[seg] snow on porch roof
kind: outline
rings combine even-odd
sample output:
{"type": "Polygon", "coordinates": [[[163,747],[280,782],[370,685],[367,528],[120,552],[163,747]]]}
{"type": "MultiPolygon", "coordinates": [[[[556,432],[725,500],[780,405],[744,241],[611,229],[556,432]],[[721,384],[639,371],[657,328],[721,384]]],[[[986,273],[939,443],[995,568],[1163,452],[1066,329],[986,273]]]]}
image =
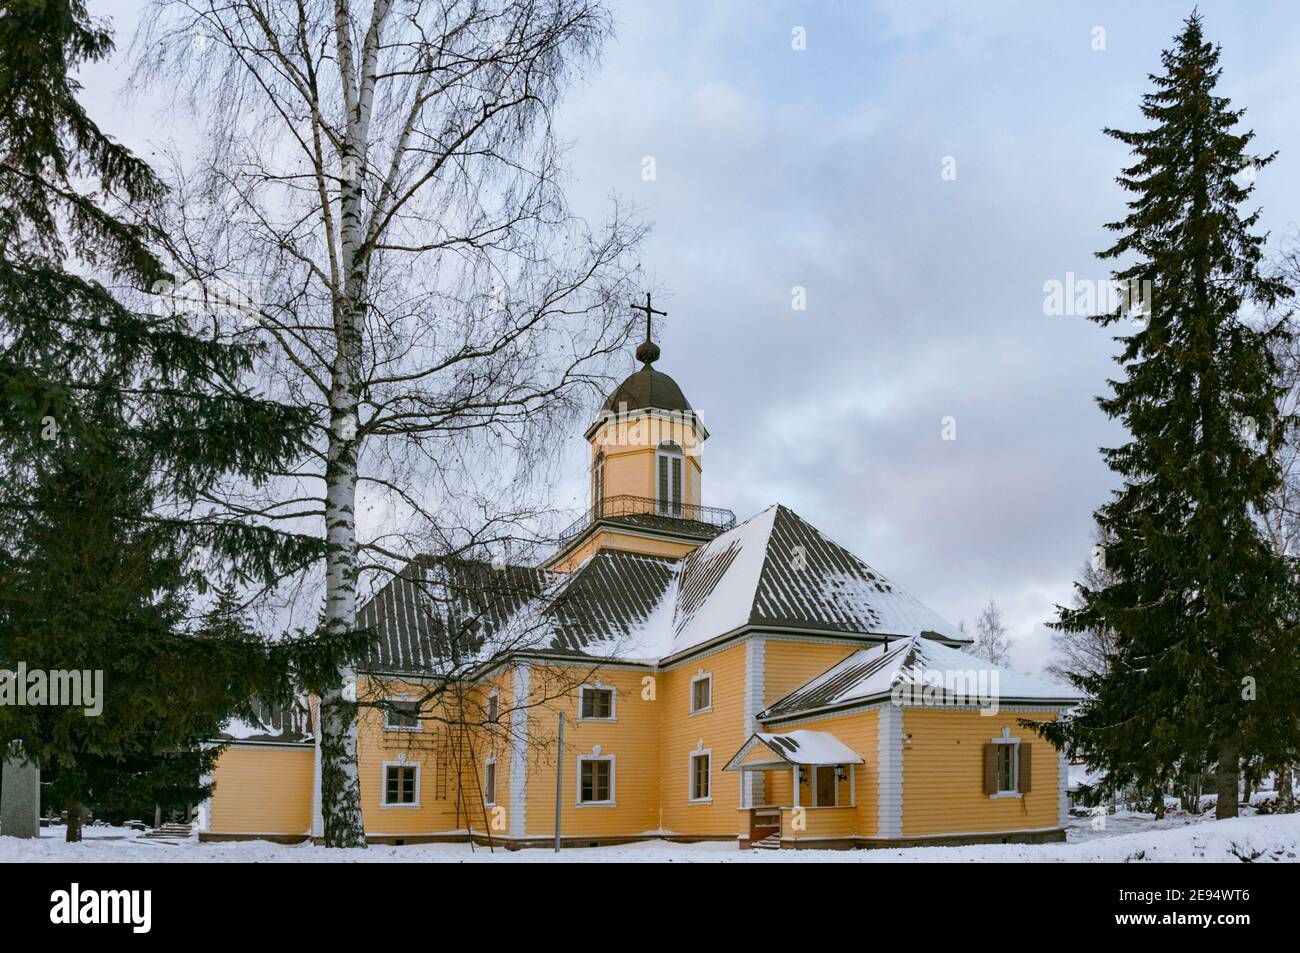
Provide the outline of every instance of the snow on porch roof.
{"type": "Polygon", "coordinates": [[[742,760],[760,744],[776,755],[778,759],[792,765],[820,766],[864,763],[864,759],[833,735],[829,733],[805,730],[797,730],[783,733],[754,733],[723,769],[730,771],[743,769],[742,760]]]}

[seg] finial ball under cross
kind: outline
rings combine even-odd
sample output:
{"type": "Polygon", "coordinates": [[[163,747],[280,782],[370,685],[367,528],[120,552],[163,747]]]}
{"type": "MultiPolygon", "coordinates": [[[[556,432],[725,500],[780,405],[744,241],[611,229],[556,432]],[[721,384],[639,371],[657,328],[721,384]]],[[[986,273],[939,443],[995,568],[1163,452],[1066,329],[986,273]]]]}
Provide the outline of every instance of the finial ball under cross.
{"type": "Polygon", "coordinates": [[[645,305],[639,305],[634,302],[631,306],[633,310],[644,311],[646,316],[646,338],[638,347],[635,353],[637,359],[648,365],[657,360],[660,355],[660,349],[651,339],[651,327],[652,315],[656,314],[666,316],[666,311],[654,309],[652,305],[651,294],[647,291],[645,305]]]}

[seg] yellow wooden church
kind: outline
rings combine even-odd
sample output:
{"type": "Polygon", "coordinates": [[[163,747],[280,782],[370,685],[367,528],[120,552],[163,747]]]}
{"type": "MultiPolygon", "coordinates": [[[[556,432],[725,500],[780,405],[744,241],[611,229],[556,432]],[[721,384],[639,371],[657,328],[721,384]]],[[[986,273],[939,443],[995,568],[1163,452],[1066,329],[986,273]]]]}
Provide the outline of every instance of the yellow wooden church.
{"type": "MultiPolygon", "coordinates": [[[[653,367],[661,353],[648,334],[636,353],[642,366],[615,389],[585,434],[591,448],[591,505],[540,566],[417,558],[365,603],[360,623],[375,632],[374,653],[357,676],[359,765],[365,829],[372,842],[400,843],[472,839],[512,847],[594,845],[653,838],[736,841],[740,847],[846,847],[1064,839],[1068,773],[1064,759],[1020,721],[1056,719],[1077,701],[1071,690],[996,668],[961,651],[968,638],[897,585],[784,506],[775,505],[738,524],[732,512],[702,505],[704,425],[673,378],[653,367]]],[[[308,700],[301,709],[230,728],[200,820],[202,839],[268,838],[293,842],[319,836],[319,754],[308,700]]]]}

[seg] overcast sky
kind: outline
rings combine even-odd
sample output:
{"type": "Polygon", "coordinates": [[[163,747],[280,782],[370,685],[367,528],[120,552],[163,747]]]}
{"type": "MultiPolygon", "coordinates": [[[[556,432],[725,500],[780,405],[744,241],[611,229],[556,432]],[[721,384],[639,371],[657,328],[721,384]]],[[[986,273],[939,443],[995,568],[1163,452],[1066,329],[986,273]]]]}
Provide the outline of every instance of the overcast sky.
{"type": "MultiPolygon", "coordinates": [[[[1080,317],[1044,315],[1044,282],[1108,276],[1094,253],[1109,243],[1103,224],[1122,216],[1124,196],[1112,180],[1127,156],[1100,128],[1139,126],[1139,98],[1192,3],[974,3],[655,0],[614,4],[619,29],[598,71],[564,101],[557,120],[571,146],[572,200],[597,220],[611,192],[633,201],[655,227],[641,254],[649,285],[662,290],[661,369],[674,376],[711,431],[704,453],[704,503],[733,509],[742,520],[770,503],[783,502],[952,621],[971,621],[991,596],[1003,607],[1010,628],[1014,667],[1036,672],[1049,654],[1048,621],[1090,552],[1091,514],[1113,482],[1096,449],[1120,438],[1092,401],[1114,369],[1108,333],[1080,317]],[[806,311],[792,308],[793,288],[806,288],[806,311]],[[956,440],[943,440],[944,417],[955,418],[956,440]],[[645,157],[653,157],[655,178],[644,179],[645,157]],[[797,27],[807,48],[793,49],[797,27]]],[[[1300,220],[1300,22],[1293,2],[1239,4],[1200,1],[1207,37],[1223,45],[1223,92],[1247,112],[1260,152],[1281,151],[1257,182],[1264,227],[1281,239],[1300,220]]],[[[90,111],[108,132],[144,152],[174,133],[153,111],[123,103],[124,56],[84,74],[90,111]]],[[[586,492],[586,448],[577,432],[556,504],[576,507],[586,492]]],[[[140,0],[89,0],[92,13],[111,16],[123,49],[134,31],[140,0]]]]}

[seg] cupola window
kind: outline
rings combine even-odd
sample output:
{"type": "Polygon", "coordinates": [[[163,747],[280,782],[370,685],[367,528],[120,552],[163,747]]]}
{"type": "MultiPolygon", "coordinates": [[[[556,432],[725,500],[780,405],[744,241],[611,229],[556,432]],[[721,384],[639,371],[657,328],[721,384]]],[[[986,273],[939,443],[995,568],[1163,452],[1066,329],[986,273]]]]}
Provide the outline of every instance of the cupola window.
{"type": "Polygon", "coordinates": [[[683,455],[680,446],[671,441],[666,441],[659,446],[657,453],[657,502],[659,514],[677,517],[682,516],[683,476],[683,455]]]}
{"type": "Polygon", "coordinates": [[[605,484],[604,475],[605,455],[601,450],[596,456],[592,466],[592,508],[596,517],[604,516],[603,508],[605,484]]]}

